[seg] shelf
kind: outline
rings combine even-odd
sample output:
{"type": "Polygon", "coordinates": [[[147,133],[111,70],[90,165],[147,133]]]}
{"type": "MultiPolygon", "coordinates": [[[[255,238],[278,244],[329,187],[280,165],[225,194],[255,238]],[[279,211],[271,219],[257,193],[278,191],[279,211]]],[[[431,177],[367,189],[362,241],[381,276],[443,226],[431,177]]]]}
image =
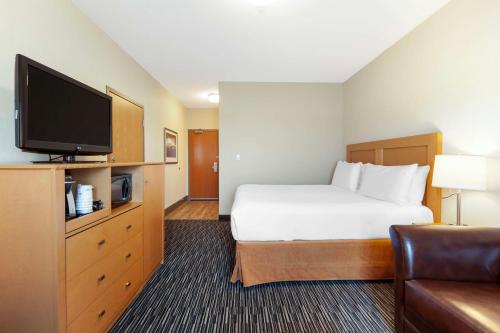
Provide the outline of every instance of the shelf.
{"type": "MultiPolygon", "coordinates": [[[[93,185],[92,195],[93,195],[92,201],[102,200],[104,208],[71,220],[66,222],[66,233],[76,230],[101,219],[105,218],[111,214],[111,184],[110,180],[111,176],[111,168],[91,168],[89,169],[69,169],[65,170],[65,175],[71,175],[73,180],[77,184],[93,185]]],[[[77,186],[75,185],[73,189],[74,196],[77,202],[78,199],[76,194],[77,186]]]]}
{"type": "Polygon", "coordinates": [[[141,202],[128,202],[128,203],[118,206],[112,209],[106,208],[102,210],[83,216],[73,220],[68,221],[66,228],[66,239],[74,235],[90,228],[96,225],[104,222],[112,218],[136,208],[141,206],[144,204],[141,202]],[[79,220],[77,224],[72,225],[68,229],[68,223],[79,220]],[[100,216],[94,214],[104,211],[106,209],[107,213],[100,216]],[[88,217],[89,219],[84,219],[88,217]],[[90,214],[92,217],[90,218],[90,214]]]}
{"type": "Polygon", "coordinates": [[[90,213],[67,221],[66,224],[66,233],[68,233],[75,230],[97,221],[105,218],[111,215],[111,210],[109,207],[101,210],[90,213]]]}
{"type": "Polygon", "coordinates": [[[129,202],[116,207],[115,207],[111,209],[111,213],[110,218],[111,218],[124,213],[137,207],[142,206],[142,202],[129,202]]]}
{"type": "MultiPolygon", "coordinates": [[[[106,220],[142,205],[144,176],[143,167],[135,163],[128,164],[120,164],[113,167],[79,168],[70,168],[65,170],[65,175],[71,175],[74,181],[78,184],[93,185],[93,201],[101,200],[105,208],[77,218],[69,220],[65,223],[66,238],[89,228],[106,220]],[[112,209],[111,190],[111,180],[113,174],[125,174],[132,174],[132,201],[116,207],[112,209]]],[[[75,185],[73,191],[75,192],[77,187],[75,185]]]]}
{"type": "Polygon", "coordinates": [[[132,175],[132,202],[142,202],[143,200],[144,173],[143,168],[135,166],[122,166],[120,167],[116,167],[112,169],[111,175],[129,174],[132,175]]]}
{"type": "Polygon", "coordinates": [[[110,168],[127,167],[137,166],[158,165],[162,165],[166,162],[136,162],[114,163],[102,162],[104,163],[74,163],[60,164],[56,163],[50,164],[51,163],[13,164],[0,164],[0,169],[63,169],[67,170],[72,169],[84,169],[103,168],[112,167],[110,168]]]}

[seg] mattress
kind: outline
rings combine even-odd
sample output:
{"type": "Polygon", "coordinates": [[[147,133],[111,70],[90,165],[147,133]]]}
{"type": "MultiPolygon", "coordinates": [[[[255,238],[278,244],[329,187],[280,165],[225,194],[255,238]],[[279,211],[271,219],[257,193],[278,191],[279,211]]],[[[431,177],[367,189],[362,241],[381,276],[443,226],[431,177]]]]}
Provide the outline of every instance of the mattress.
{"type": "Polygon", "coordinates": [[[389,227],[393,225],[424,224],[433,222],[433,215],[430,209],[421,205],[399,205],[366,197],[331,185],[240,185],[237,190],[231,212],[231,230],[234,239],[238,241],[281,241],[306,240],[374,239],[389,239],[389,227]]]}

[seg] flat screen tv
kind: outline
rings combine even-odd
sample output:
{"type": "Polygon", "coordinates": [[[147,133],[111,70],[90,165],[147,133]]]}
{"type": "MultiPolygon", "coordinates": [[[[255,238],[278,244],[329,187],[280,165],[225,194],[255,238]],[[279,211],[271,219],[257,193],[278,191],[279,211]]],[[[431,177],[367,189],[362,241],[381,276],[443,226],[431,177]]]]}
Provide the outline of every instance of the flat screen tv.
{"type": "Polygon", "coordinates": [[[15,106],[16,146],[26,151],[54,154],[69,156],[68,161],[72,161],[74,155],[92,155],[107,154],[112,152],[112,102],[111,97],[101,92],[26,57],[18,54],[16,58],[15,87],[15,106]]]}

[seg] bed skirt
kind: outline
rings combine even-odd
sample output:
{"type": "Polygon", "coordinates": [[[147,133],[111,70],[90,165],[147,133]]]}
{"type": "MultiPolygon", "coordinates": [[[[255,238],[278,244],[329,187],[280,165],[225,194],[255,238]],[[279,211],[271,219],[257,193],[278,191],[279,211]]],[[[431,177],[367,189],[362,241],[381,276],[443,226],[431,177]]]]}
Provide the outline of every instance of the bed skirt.
{"type": "Polygon", "coordinates": [[[292,241],[270,242],[236,242],[236,251],[234,267],[231,278],[231,282],[241,281],[245,287],[271,282],[288,281],[327,280],[378,280],[393,279],[394,271],[393,254],[390,240],[334,240],[330,241],[292,241]]]}

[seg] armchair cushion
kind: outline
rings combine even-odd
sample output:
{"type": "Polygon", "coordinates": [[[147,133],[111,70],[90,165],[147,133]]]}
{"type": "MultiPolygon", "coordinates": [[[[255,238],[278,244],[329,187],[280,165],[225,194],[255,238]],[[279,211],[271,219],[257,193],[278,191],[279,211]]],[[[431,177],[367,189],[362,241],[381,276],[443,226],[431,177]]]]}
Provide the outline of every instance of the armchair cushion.
{"type": "Polygon", "coordinates": [[[500,332],[500,285],[490,283],[456,282],[432,280],[411,280],[405,282],[405,315],[410,322],[426,323],[433,326],[427,327],[429,331],[461,333],[472,332],[500,332]]]}

